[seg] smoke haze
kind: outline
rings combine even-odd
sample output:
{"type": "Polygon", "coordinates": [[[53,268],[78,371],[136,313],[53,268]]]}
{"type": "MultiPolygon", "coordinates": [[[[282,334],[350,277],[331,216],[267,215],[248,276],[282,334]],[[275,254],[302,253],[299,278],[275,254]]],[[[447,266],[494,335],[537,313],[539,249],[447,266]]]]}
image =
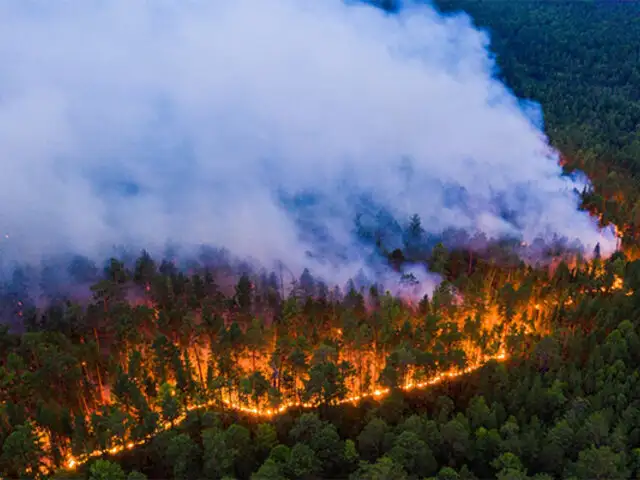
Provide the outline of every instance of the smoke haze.
{"type": "Polygon", "coordinates": [[[612,237],[601,234],[586,213],[578,212],[577,182],[562,176],[556,157],[540,130],[541,114],[536,105],[520,103],[495,77],[488,36],[473,27],[467,16],[444,17],[428,6],[411,6],[394,16],[367,5],[347,5],[339,0],[132,1],[128,0],[61,2],[15,0],[0,3],[0,154],[5,169],[0,181],[0,229],[11,237],[2,242],[5,257],[34,259],[44,254],[71,251],[97,257],[116,244],[159,250],[169,241],[187,248],[204,244],[225,247],[238,256],[256,259],[268,266],[281,259],[295,272],[308,265],[315,274],[343,281],[363,266],[371,252],[357,244],[353,235],[355,216],[375,204],[403,222],[417,212],[426,231],[435,234],[452,227],[494,236],[512,235],[528,242],[557,235],[580,240],[587,249],[600,242],[604,253],[614,247],[612,237]]]}

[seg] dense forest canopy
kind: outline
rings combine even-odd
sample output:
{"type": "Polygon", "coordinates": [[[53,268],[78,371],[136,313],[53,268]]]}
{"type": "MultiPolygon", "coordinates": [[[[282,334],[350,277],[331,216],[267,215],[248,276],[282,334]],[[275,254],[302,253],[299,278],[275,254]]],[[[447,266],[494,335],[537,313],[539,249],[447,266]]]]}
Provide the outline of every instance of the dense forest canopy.
{"type": "MultiPolygon", "coordinates": [[[[179,479],[200,471],[209,479],[231,474],[243,479],[258,468],[272,468],[264,455],[247,449],[254,460],[209,465],[200,463],[197,445],[187,432],[175,437],[173,428],[186,419],[200,425],[203,407],[249,415],[246,425],[291,411],[315,408],[328,419],[338,404],[388,397],[397,403],[399,392],[448,381],[492,362],[510,361],[517,365],[531,357],[540,340],[553,333],[606,332],[617,327],[617,311],[632,312],[636,298],[638,262],[628,263],[621,252],[604,261],[598,258],[533,267],[521,262],[509,265],[479,253],[473,256],[466,250],[448,250],[441,243],[425,254],[423,261],[446,279],[432,294],[419,300],[397,298],[372,286],[367,292],[352,285],[345,293],[326,287],[307,271],[293,282],[291,295],[281,296],[281,280],[276,273],[241,275],[231,294],[224,294],[215,281],[215,270],[201,269],[186,275],[169,262],[158,264],[144,252],[131,270],[113,258],[92,288],[93,298],[88,306],[68,301],[56,303],[43,310],[25,309],[23,315],[27,332],[16,336],[4,330],[2,338],[7,354],[2,370],[4,419],[9,428],[3,446],[3,467],[12,476],[65,467],[74,469],[103,454],[115,455],[148,443],[153,450],[162,437],[177,449],[173,472],[179,479]]],[[[357,449],[342,457],[346,445],[335,432],[330,434],[334,454],[315,452],[311,432],[297,437],[306,460],[280,459],[288,465],[277,468],[296,478],[296,467],[306,475],[340,476],[377,467],[357,463],[357,449]]],[[[400,462],[394,467],[404,475],[435,473],[438,466],[462,467],[472,457],[446,458],[434,451],[427,466],[407,464],[402,456],[414,438],[395,446],[380,462],[400,462]]],[[[230,440],[216,421],[202,440],[205,449],[222,454],[228,442],[250,442],[251,432],[232,421],[231,431],[245,439],[230,440]]],[[[159,478],[168,475],[165,469],[142,465],[141,469],[159,478]]],[[[314,428],[333,428],[313,416],[302,416],[299,421],[316,422],[314,428]]],[[[434,446],[421,445],[420,457],[434,446]]]]}
{"type": "MultiPolygon", "coordinates": [[[[467,479],[637,478],[640,473],[640,266],[635,245],[640,235],[640,90],[640,4],[633,2],[520,2],[468,0],[437,0],[443,11],[467,10],[478,25],[488,29],[502,77],[518,96],[542,102],[546,130],[568,169],[581,168],[594,180],[594,190],[584,192],[584,206],[605,224],[612,222],[623,235],[623,250],[604,260],[597,250],[581,256],[565,245],[543,245],[534,261],[523,261],[521,244],[482,241],[482,248],[469,248],[469,238],[455,242],[456,232],[429,239],[416,216],[404,225],[394,225],[401,243],[390,247],[380,239],[384,232],[364,232],[390,269],[401,274],[406,265],[422,265],[444,280],[428,297],[396,296],[377,285],[351,281],[345,289],[326,284],[307,271],[292,279],[281,271],[257,271],[244,265],[194,263],[185,268],[145,253],[131,258],[112,258],[103,269],[78,257],[70,273],[83,287],[80,297],[45,280],[40,287],[49,301],[40,305],[30,298],[24,271],[2,287],[4,316],[21,322],[23,333],[0,329],[0,475],[9,479],[42,477],[129,480],[148,478],[229,478],[263,480],[303,478],[404,479],[467,479]]],[[[411,288],[418,280],[408,273],[401,278],[411,288]]],[[[57,279],[55,268],[42,278],[57,279]]]]}

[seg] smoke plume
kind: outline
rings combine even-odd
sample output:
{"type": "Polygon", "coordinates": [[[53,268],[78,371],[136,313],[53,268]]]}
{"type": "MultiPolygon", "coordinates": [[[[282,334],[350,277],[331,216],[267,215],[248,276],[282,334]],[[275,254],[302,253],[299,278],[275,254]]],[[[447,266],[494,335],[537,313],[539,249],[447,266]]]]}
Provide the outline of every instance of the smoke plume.
{"type": "Polygon", "coordinates": [[[45,0],[0,2],[0,155],[5,166],[0,185],[3,258],[29,259],[64,251],[98,257],[117,244],[158,251],[170,242],[187,250],[211,244],[270,266],[281,259],[295,272],[308,265],[315,274],[342,282],[370,262],[371,253],[354,238],[354,219],[363,213],[383,211],[402,222],[417,213],[426,232],[436,234],[451,228],[532,242],[537,238],[566,237],[592,249],[599,241],[604,253],[613,247],[612,238],[598,231],[593,220],[578,210],[577,182],[561,175],[556,156],[540,129],[541,111],[533,104],[519,101],[497,80],[487,34],[475,29],[467,15],[443,16],[427,5],[411,5],[392,15],[369,5],[338,0],[215,0],[203,2],[193,0],[52,2],[45,0]]]}

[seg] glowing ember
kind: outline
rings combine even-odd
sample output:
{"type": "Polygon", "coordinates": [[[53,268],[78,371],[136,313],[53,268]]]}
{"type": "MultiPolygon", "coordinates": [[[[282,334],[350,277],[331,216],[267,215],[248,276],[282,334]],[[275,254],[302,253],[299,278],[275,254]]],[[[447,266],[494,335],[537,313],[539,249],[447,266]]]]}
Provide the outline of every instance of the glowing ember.
{"type": "MultiPolygon", "coordinates": [[[[483,362],[471,366],[461,371],[452,371],[437,375],[430,380],[423,383],[408,383],[402,389],[406,391],[425,388],[439,383],[448,378],[454,378],[474,371],[481,367],[487,362],[491,360],[503,361],[508,357],[504,351],[495,356],[484,358],[483,362]]],[[[264,417],[269,418],[295,407],[312,408],[316,406],[310,403],[290,402],[283,405],[277,409],[267,409],[249,408],[238,403],[223,399],[223,403],[228,407],[240,412],[249,414],[258,417],[264,417]]],[[[104,452],[97,450],[80,457],[69,456],[65,462],[68,469],[74,469],[78,466],[84,464],[92,458],[101,456],[104,452]]],[[[366,398],[383,396],[390,393],[390,389],[378,389],[366,394],[350,397],[334,403],[338,405],[350,403],[354,404],[366,398]]],[[[127,443],[125,447],[113,447],[107,451],[111,454],[117,454],[125,449],[130,450],[145,443],[145,440],[127,443]]],[[[178,423],[186,419],[186,414],[182,414],[173,422],[162,422],[160,431],[168,430],[178,423]]],[[[187,411],[215,407],[215,402],[200,403],[187,406],[187,411]]]]}
{"type": "Polygon", "coordinates": [[[622,277],[616,276],[613,283],[612,288],[612,289],[617,290],[619,290],[623,288],[624,284],[622,277]]]}

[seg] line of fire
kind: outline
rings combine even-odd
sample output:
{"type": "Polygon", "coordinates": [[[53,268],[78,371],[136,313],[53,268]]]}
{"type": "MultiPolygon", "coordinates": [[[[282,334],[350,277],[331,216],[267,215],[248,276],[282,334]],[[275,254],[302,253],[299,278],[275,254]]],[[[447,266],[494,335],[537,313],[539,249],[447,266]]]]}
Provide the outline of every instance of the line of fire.
{"type": "Polygon", "coordinates": [[[185,419],[188,412],[200,409],[230,409],[266,419],[292,408],[318,408],[370,398],[379,400],[392,391],[422,389],[483,367],[489,361],[512,361],[530,352],[530,346],[569,316],[583,317],[582,327],[588,330],[595,317],[584,309],[585,299],[634,295],[624,254],[618,251],[608,259],[564,255],[542,264],[504,261],[499,250],[478,253],[463,249],[447,249],[438,243],[429,254],[428,267],[444,279],[431,294],[419,299],[394,295],[372,286],[367,290],[352,283],[344,294],[321,283],[307,271],[292,281],[289,293],[283,296],[283,278],[277,274],[242,274],[234,284],[223,285],[208,268],[182,271],[166,260],[159,265],[145,252],[130,270],[113,258],[101,280],[91,286],[92,299],[84,305],[67,300],[28,313],[20,300],[20,318],[39,327],[23,335],[20,355],[11,352],[2,366],[2,420],[25,419],[38,440],[41,472],[76,468],[92,458],[133,449],[185,419]]]}

